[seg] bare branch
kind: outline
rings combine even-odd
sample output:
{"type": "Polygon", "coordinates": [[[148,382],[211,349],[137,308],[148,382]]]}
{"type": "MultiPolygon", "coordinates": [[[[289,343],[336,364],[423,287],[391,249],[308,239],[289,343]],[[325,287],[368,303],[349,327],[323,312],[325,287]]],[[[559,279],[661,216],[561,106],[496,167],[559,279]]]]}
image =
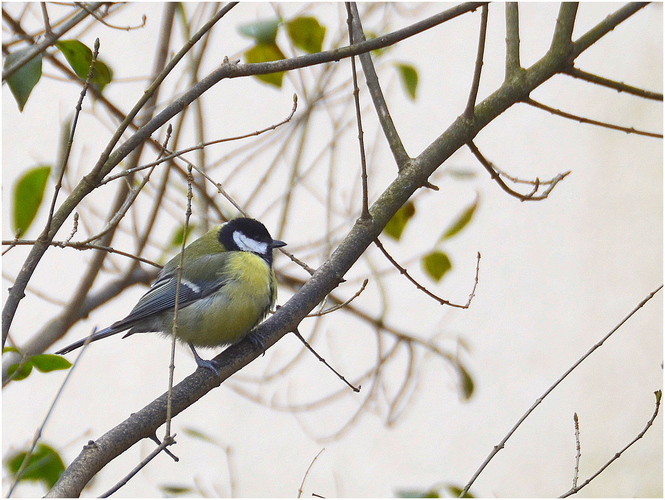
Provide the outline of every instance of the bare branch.
{"type": "Polygon", "coordinates": [[[315,357],[327,367],[336,375],[350,388],[355,392],[360,392],[361,386],[356,387],[346,380],[347,379],[336,370],[322,357],[318,354],[302,336],[296,327],[293,332],[296,336],[315,357]]]}
{"type": "MultiPolygon", "coordinates": [[[[504,448],[506,443],[514,433],[544,399],[566,378],[583,362],[606,341],[662,289],[664,285],[660,285],[644,299],[606,335],[579,359],[553,384],[540,396],[499,443],[495,445],[492,451],[474,474],[461,493],[460,497],[464,496],[480,474],[499,451],[504,448]]],[[[637,439],[641,438],[640,434],[637,439]]]]}
{"type": "Polygon", "coordinates": [[[556,53],[560,55],[565,55],[570,54],[572,47],[572,37],[578,6],[578,4],[573,2],[562,2],[560,5],[559,15],[557,19],[554,33],[550,49],[551,53],[556,53]]]}
{"type": "Polygon", "coordinates": [[[505,79],[508,80],[522,70],[520,59],[520,40],[519,17],[519,4],[516,2],[509,2],[505,4],[506,26],[506,62],[505,79]]]}
{"type": "Polygon", "coordinates": [[[569,171],[559,174],[551,180],[540,181],[537,177],[535,181],[525,181],[510,176],[501,171],[492,163],[484,157],[484,156],[471,140],[467,145],[474,155],[485,169],[489,172],[491,177],[495,180],[504,191],[522,201],[538,201],[546,199],[557,184],[572,172],[569,171]],[[533,185],[532,191],[526,195],[515,191],[506,185],[504,181],[500,178],[502,174],[513,182],[533,185]],[[549,187],[543,191],[541,195],[536,196],[538,190],[541,185],[548,185],[549,187]]]}
{"type": "MultiPolygon", "coordinates": [[[[368,52],[359,56],[363,69],[372,101],[376,110],[382,128],[389,145],[398,168],[398,170],[408,164],[410,158],[405,149],[398,133],[387,106],[370,53],[368,52]]],[[[366,41],[356,3],[349,4],[351,12],[350,17],[351,24],[350,33],[353,34],[355,40],[362,42],[366,41]]]]}
{"type": "Polygon", "coordinates": [[[474,112],[480,81],[484,55],[488,18],[488,4],[483,4],[481,11],[481,20],[478,46],[473,79],[471,88],[464,115],[467,120],[473,121],[474,117],[474,112]]]}
{"type": "MultiPolygon", "coordinates": [[[[358,132],[358,140],[360,152],[362,195],[362,205],[360,218],[366,220],[370,219],[368,193],[368,186],[367,165],[365,151],[364,136],[360,103],[355,60],[355,56],[351,58],[353,93],[356,115],[356,121],[358,132]]],[[[354,45],[354,17],[358,15],[357,8],[353,9],[350,3],[346,1],[347,16],[347,20],[349,31],[349,44],[354,45]],[[355,15],[351,12],[355,9],[355,15]]],[[[376,91],[383,101],[383,97],[377,81],[376,91]]],[[[362,29],[360,26],[360,20],[356,18],[356,22],[359,27],[358,31],[362,34],[362,29]]],[[[361,34],[359,38],[364,42],[364,35],[361,34]]],[[[391,125],[392,121],[389,115],[387,115],[391,125]]],[[[370,56],[367,54],[363,54],[365,58],[370,56]]],[[[371,57],[369,63],[371,66],[371,57]]]]}
{"type": "Polygon", "coordinates": [[[392,257],[383,246],[377,236],[374,242],[384,255],[396,269],[410,281],[420,290],[438,302],[442,305],[446,305],[457,308],[468,309],[475,294],[475,292],[479,279],[479,267],[481,256],[478,251],[477,257],[476,276],[475,274],[474,286],[466,304],[456,304],[441,298],[431,292],[425,287],[419,283],[410,275],[406,269],[399,265],[392,257]]]}
{"type": "Polygon", "coordinates": [[[580,122],[620,131],[656,138],[663,138],[663,134],[638,130],[632,127],[625,127],[611,124],[590,119],[569,113],[553,108],[529,98],[523,102],[532,106],[549,112],[555,115],[580,122]]]}
{"type": "Polygon", "coordinates": [[[651,417],[643,429],[634,439],[618,452],[605,464],[595,473],[580,485],[578,486],[574,486],[572,489],[560,496],[560,498],[566,498],[578,492],[596,478],[628,449],[644,436],[649,429],[653,424],[659,412],[662,395],[662,391],[659,390],[654,392],[656,400],[654,410],[651,417]]]}
{"type": "Polygon", "coordinates": [[[576,448],[576,452],[574,473],[573,482],[573,488],[576,488],[579,476],[579,467],[581,455],[581,449],[580,434],[579,421],[577,413],[574,413],[574,425],[576,448]]]}
{"type": "Polygon", "coordinates": [[[564,73],[576,78],[584,80],[595,84],[614,89],[621,93],[623,92],[647,99],[663,101],[663,94],[646,90],[602,77],[591,73],[586,72],[573,66],[572,66],[564,71],[564,73]]]}

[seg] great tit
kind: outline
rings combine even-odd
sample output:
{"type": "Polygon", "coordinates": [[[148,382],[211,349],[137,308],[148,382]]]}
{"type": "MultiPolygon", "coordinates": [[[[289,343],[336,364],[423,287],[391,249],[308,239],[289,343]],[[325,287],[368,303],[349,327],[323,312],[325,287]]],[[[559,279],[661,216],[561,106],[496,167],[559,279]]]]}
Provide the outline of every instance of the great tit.
{"type": "MultiPolygon", "coordinates": [[[[251,218],[236,218],[214,228],[185,248],[179,292],[176,337],[190,346],[198,365],[217,371],[217,367],[210,361],[202,360],[194,347],[213,347],[234,344],[246,336],[267,314],[275,304],[277,293],[275,273],[272,267],[273,249],[285,246],[283,241],[273,239],[263,224],[251,218]]],[[[169,336],[173,329],[174,308],[176,297],[177,269],[180,259],[179,254],[166,264],[150,288],[126,317],[101,330],[58,351],[57,354],[65,354],[84,345],[88,341],[92,342],[128,330],[124,337],[141,332],[160,332],[169,336]]]]}

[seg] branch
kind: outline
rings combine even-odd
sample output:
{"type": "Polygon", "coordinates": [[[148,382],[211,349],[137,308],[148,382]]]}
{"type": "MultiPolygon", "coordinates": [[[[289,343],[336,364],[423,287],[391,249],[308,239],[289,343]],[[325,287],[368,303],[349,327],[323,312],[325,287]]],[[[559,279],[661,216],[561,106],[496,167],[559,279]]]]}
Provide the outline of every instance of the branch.
{"type": "Polygon", "coordinates": [[[559,497],[561,498],[565,498],[578,492],[597,477],[629,448],[644,436],[649,429],[653,424],[659,412],[662,395],[662,391],[660,390],[654,392],[656,399],[654,412],[642,431],[629,443],[622,449],[618,452],[594,474],[585,481],[580,486],[576,486],[559,497]]]}
{"type": "MultiPolygon", "coordinates": [[[[407,165],[410,159],[409,155],[406,151],[388,109],[370,53],[368,52],[359,56],[363,69],[370,94],[385,136],[387,140],[396,163],[399,170],[407,165]]],[[[351,34],[362,43],[366,40],[356,3],[350,3],[352,25],[351,34]]]]}
{"type": "Polygon", "coordinates": [[[572,35],[578,7],[578,4],[573,2],[562,2],[560,8],[552,41],[550,52],[555,53],[562,56],[566,56],[570,54],[572,50],[572,35]]]}
{"type": "Polygon", "coordinates": [[[638,130],[632,127],[625,127],[611,124],[583,117],[562,111],[548,106],[532,99],[528,98],[525,103],[537,108],[541,109],[562,117],[580,122],[620,131],[656,138],[663,138],[663,134],[656,133],[638,130]]]}
{"type": "Polygon", "coordinates": [[[510,2],[505,5],[506,25],[506,60],[505,79],[507,80],[511,78],[522,70],[520,61],[519,14],[519,7],[517,2],[510,2]]]}
{"type": "Polygon", "coordinates": [[[483,4],[481,12],[481,21],[478,46],[477,52],[473,79],[470,93],[464,113],[465,118],[468,120],[473,121],[474,117],[474,108],[476,101],[479,87],[484,54],[488,19],[488,4],[483,4]]]}
{"type": "Polygon", "coordinates": [[[523,422],[548,395],[584,361],[620,328],[664,287],[661,285],[652,292],[644,299],[624,318],[607,334],[576,362],[552,385],[541,395],[518,421],[503,439],[495,447],[472,477],[459,496],[463,498],[477,478],[489,463],[500,450],[504,448],[506,443],[523,422]]]}
{"type": "Polygon", "coordinates": [[[597,25],[575,41],[573,45],[571,57],[576,58],[583,52],[593,45],[604,36],[618,26],[624,21],[649,4],[648,2],[636,2],[634,3],[629,3],[607,17],[597,25]]]}
{"type": "Polygon", "coordinates": [[[374,241],[375,245],[379,248],[384,255],[395,268],[420,290],[430,297],[437,301],[441,305],[446,305],[457,308],[468,309],[474,296],[479,280],[479,270],[481,255],[479,251],[477,255],[477,260],[476,271],[473,288],[469,296],[466,304],[457,304],[441,298],[431,292],[425,287],[419,283],[410,275],[406,269],[399,265],[385,249],[380,241],[377,237],[374,241]]]}
{"type": "Polygon", "coordinates": [[[646,90],[602,77],[591,73],[586,72],[573,66],[572,66],[564,71],[564,73],[575,78],[581,79],[598,85],[617,90],[619,93],[623,92],[647,99],[663,101],[663,94],[646,90]]]}
{"type": "Polygon", "coordinates": [[[572,172],[569,171],[559,174],[550,180],[546,181],[540,181],[537,177],[535,181],[525,181],[509,176],[497,168],[494,164],[487,160],[471,140],[467,145],[474,155],[485,169],[489,172],[491,176],[505,192],[517,198],[521,201],[539,201],[547,198],[556,185],[568,175],[572,172]],[[518,183],[530,184],[534,187],[531,192],[527,194],[522,194],[512,189],[500,178],[502,174],[513,182],[518,183]],[[536,196],[539,187],[543,185],[550,185],[540,195],[536,196]]]}
{"type": "MultiPolygon", "coordinates": [[[[360,153],[361,173],[362,195],[362,207],[360,217],[364,219],[370,218],[369,211],[368,182],[364,137],[360,102],[355,57],[351,57],[351,63],[354,100],[358,133],[358,138],[360,153]]],[[[354,19],[360,33],[359,38],[364,41],[356,4],[346,2],[347,16],[347,21],[349,28],[349,44],[354,45],[354,19]]],[[[386,114],[395,135],[401,146],[401,141],[394,128],[394,125],[385,105],[380,87],[377,80],[374,93],[377,93],[384,105],[386,114]]],[[[369,63],[372,70],[371,58],[367,53],[360,56],[365,59],[369,58],[369,63]]]]}

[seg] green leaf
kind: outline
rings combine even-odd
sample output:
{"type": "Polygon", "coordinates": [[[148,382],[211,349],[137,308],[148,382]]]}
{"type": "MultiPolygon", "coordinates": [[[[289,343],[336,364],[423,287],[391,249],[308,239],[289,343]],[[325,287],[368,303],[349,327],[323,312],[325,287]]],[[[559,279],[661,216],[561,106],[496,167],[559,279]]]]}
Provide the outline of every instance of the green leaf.
{"type": "MultiPolygon", "coordinates": [[[[442,498],[445,496],[439,491],[443,488],[448,494],[451,498],[458,498],[464,489],[454,484],[446,484],[444,485],[435,487],[428,490],[403,490],[397,491],[396,496],[400,498],[442,498]]],[[[463,498],[475,498],[471,493],[467,493],[463,498]]]]}
{"type": "Polygon", "coordinates": [[[8,378],[14,381],[18,381],[26,379],[31,373],[33,368],[33,364],[29,361],[25,361],[17,364],[11,364],[8,368],[7,372],[8,378]]]}
{"type": "Polygon", "coordinates": [[[72,365],[67,359],[62,356],[51,354],[38,354],[29,358],[35,368],[41,372],[45,373],[58,370],[64,370],[70,368],[72,365]]]}
{"type": "Polygon", "coordinates": [[[418,84],[418,73],[415,67],[411,65],[405,64],[395,64],[396,68],[398,69],[401,79],[402,83],[407,94],[412,100],[416,100],[416,95],[418,84]]]}
{"type": "Polygon", "coordinates": [[[45,373],[57,370],[62,370],[70,368],[72,364],[62,356],[51,354],[38,354],[24,359],[19,363],[10,365],[8,369],[8,375],[12,380],[17,381],[24,380],[32,373],[33,367],[41,372],[45,373]]]}
{"type": "MultiPolygon", "coordinates": [[[[42,54],[39,53],[7,79],[8,85],[18,105],[19,111],[23,110],[26,103],[31,92],[41,78],[42,72],[42,54]]],[[[12,65],[30,50],[30,47],[18,50],[6,56],[4,66],[5,69],[12,65]]]]}
{"type": "Polygon", "coordinates": [[[102,61],[97,60],[91,81],[91,84],[97,87],[100,92],[102,91],[107,84],[111,82],[113,77],[113,70],[102,61]]]}
{"type": "MultiPolygon", "coordinates": [[[[459,498],[464,488],[457,485],[451,484],[447,484],[446,487],[451,497],[455,498],[459,498]]],[[[474,495],[469,492],[468,492],[462,497],[465,498],[475,498],[474,495]]]]}
{"type": "Polygon", "coordinates": [[[325,27],[321,25],[315,17],[307,16],[302,16],[294,19],[286,23],[287,33],[295,46],[310,54],[322,51],[322,46],[326,31],[325,27]]]}
{"type": "MultiPolygon", "coordinates": [[[[461,379],[461,384],[460,384],[464,400],[469,400],[472,396],[474,392],[475,388],[475,383],[473,379],[464,366],[460,365],[458,367],[461,379]]],[[[461,493],[461,489],[458,494],[461,493]]]]}
{"type": "Polygon", "coordinates": [[[165,495],[166,497],[181,496],[186,495],[191,497],[194,492],[192,488],[187,486],[167,485],[162,485],[158,487],[165,495]]]}
{"type": "Polygon", "coordinates": [[[433,489],[429,490],[403,490],[397,491],[396,496],[399,498],[441,498],[440,494],[436,490],[433,489]]]}
{"type": "Polygon", "coordinates": [[[187,427],[182,431],[188,436],[213,444],[217,444],[216,440],[211,436],[203,432],[193,428],[187,427]]]}
{"type": "Polygon", "coordinates": [[[444,275],[452,268],[452,263],[446,254],[440,251],[433,251],[424,257],[421,262],[424,270],[428,276],[436,282],[439,282],[444,275]]]}
{"type": "Polygon", "coordinates": [[[12,219],[14,235],[24,235],[27,231],[34,220],[42,202],[51,167],[47,165],[42,165],[27,170],[17,181],[14,187],[13,196],[12,219]]]}
{"type": "MultiPolygon", "coordinates": [[[[58,453],[51,447],[45,444],[41,443],[36,448],[34,452],[28,460],[28,465],[23,472],[20,481],[42,482],[48,489],[52,488],[64,470],[65,470],[64,463],[58,453]]],[[[12,455],[5,461],[5,465],[12,476],[15,476],[19,470],[27,454],[27,451],[20,451],[12,455]]]]}
{"type": "Polygon", "coordinates": [[[460,215],[448,228],[441,237],[440,241],[453,237],[457,234],[471,221],[476,210],[478,205],[478,197],[474,202],[474,203],[468,206],[460,215]]]}
{"type": "Polygon", "coordinates": [[[252,38],[259,44],[271,45],[275,43],[278,27],[281,22],[281,18],[279,18],[260,20],[253,23],[242,25],[238,28],[240,33],[250,38],[252,38]]]}
{"type": "Polygon", "coordinates": [[[476,171],[469,168],[465,168],[461,167],[457,168],[453,167],[453,168],[448,169],[444,172],[450,176],[457,179],[462,180],[472,179],[476,177],[476,171]]]}
{"type": "MultiPolygon", "coordinates": [[[[77,40],[62,40],[56,42],[56,46],[62,53],[75,73],[83,80],[87,79],[91,64],[93,54],[91,49],[81,42],[77,40]]],[[[95,64],[91,81],[100,91],[112,80],[113,73],[111,69],[103,62],[98,59],[95,64]]]]}
{"type": "MultiPolygon", "coordinates": [[[[259,43],[245,52],[245,60],[249,63],[259,63],[285,59],[285,56],[276,44],[269,44],[259,43]]],[[[262,81],[271,85],[281,88],[284,72],[277,72],[273,73],[255,76],[262,81]]]]}
{"type": "Polygon", "coordinates": [[[415,206],[412,201],[408,201],[399,209],[386,225],[383,231],[386,235],[398,241],[399,241],[404,230],[408,222],[415,214],[415,206]]]}
{"type": "MultiPolygon", "coordinates": [[[[183,237],[185,236],[184,230],[184,226],[179,226],[175,231],[173,235],[169,244],[172,247],[179,249],[182,245],[183,241],[183,237]]],[[[196,228],[196,224],[188,224],[187,229],[187,239],[191,234],[196,228]]]]}

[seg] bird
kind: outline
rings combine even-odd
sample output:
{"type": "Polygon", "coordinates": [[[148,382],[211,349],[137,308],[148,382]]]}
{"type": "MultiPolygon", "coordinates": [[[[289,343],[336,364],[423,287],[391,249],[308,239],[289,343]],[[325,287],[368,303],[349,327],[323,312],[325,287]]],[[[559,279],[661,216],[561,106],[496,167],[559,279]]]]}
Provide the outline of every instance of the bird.
{"type": "MultiPolygon", "coordinates": [[[[277,297],[276,277],[273,267],[273,250],[285,246],[285,242],[273,239],[264,225],[255,219],[238,217],[213,228],[185,248],[178,298],[176,339],[189,345],[198,366],[217,372],[219,367],[211,360],[203,360],[194,347],[217,347],[237,343],[262,321],[273,307],[277,297]]],[[[174,311],[180,258],[180,253],[166,263],[155,281],[126,317],[91,335],[59,350],[55,354],[66,354],[86,344],[129,330],[122,338],[136,333],[155,332],[170,335],[173,330],[174,311]]]]}

